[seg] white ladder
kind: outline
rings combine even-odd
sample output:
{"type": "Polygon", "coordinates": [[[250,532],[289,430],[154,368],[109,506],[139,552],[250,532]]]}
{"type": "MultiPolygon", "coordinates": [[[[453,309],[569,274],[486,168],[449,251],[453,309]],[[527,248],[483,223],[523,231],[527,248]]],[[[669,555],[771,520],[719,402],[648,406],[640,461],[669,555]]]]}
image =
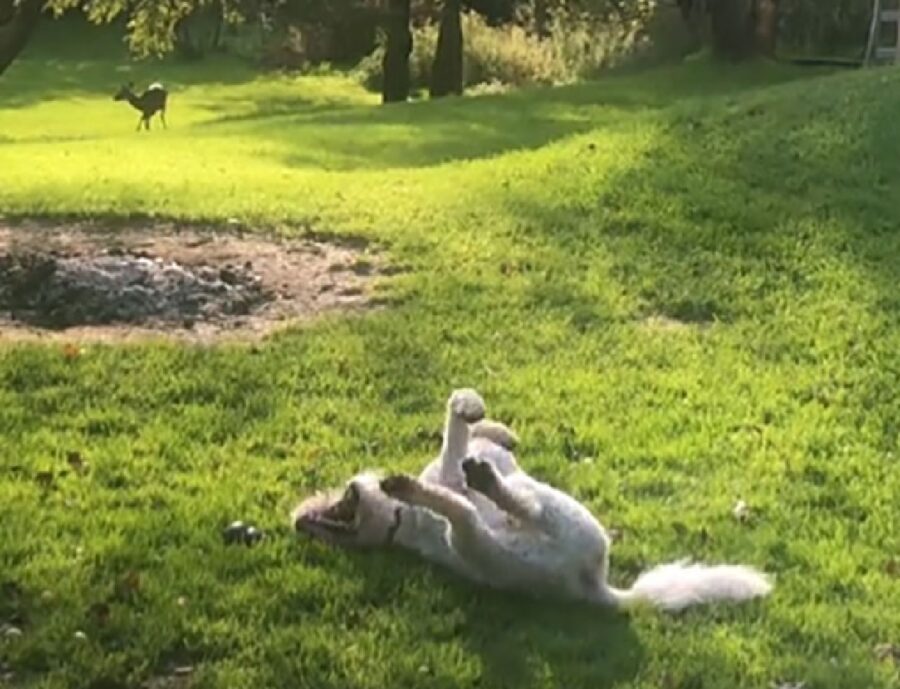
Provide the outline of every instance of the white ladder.
{"type": "Polygon", "coordinates": [[[865,56],[864,64],[869,65],[872,61],[900,63],[900,9],[882,9],[882,0],[873,0],[873,10],[865,56]],[[884,24],[893,24],[896,29],[897,36],[893,45],[880,45],[880,35],[881,29],[884,24]]]}

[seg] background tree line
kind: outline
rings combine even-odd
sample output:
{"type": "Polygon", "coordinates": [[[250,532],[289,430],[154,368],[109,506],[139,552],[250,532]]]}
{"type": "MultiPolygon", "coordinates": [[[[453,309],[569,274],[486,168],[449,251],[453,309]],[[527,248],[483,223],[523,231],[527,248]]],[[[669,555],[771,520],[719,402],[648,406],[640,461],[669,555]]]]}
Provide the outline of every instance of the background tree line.
{"type": "Polygon", "coordinates": [[[384,102],[405,101],[410,93],[410,63],[416,27],[430,22],[438,28],[429,67],[429,91],[432,98],[463,92],[464,13],[475,13],[488,26],[518,25],[534,46],[550,36],[562,17],[579,19],[582,27],[636,26],[653,40],[665,41],[674,29],[671,24],[652,30],[654,16],[665,11],[677,13],[695,48],[705,45],[720,59],[738,60],[779,50],[832,55],[861,53],[871,10],[871,0],[153,0],[0,0],[0,73],[17,57],[42,19],[80,12],[95,24],[123,20],[129,49],[138,57],[176,53],[191,59],[234,44],[239,37],[256,36],[259,59],[273,66],[296,67],[309,62],[355,63],[379,48],[381,90],[384,102]]]}

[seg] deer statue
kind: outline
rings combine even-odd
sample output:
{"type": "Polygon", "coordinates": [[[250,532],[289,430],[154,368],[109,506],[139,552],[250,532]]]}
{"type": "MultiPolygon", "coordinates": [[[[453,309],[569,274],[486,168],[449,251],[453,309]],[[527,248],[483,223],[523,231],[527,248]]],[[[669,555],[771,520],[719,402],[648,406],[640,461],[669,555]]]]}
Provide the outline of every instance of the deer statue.
{"type": "Polygon", "coordinates": [[[118,91],[113,98],[116,101],[126,101],[142,113],[138,123],[137,132],[141,129],[142,124],[149,131],[151,117],[158,111],[164,128],[166,128],[165,113],[168,93],[161,83],[156,82],[152,84],[140,95],[136,95],[133,90],[133,83],[129,82],[118,91]]]}

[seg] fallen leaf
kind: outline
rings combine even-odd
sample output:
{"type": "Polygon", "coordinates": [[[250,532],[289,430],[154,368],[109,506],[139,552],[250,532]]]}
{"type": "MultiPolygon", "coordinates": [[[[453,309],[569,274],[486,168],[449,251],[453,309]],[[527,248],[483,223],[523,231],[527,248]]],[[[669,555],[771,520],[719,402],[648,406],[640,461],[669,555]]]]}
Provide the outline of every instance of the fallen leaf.
{"type": "Polygon", "coordinates": [[[888,561],[884,568],[885,573],[891,576],[896,577],[900,576],[900,560],[894,559],[888,561]]]}
{"type": "Polygon", "coordinates": [[[71,343],[66,343],[63,347],[62,353],[65,358],[69,360],[73,360],[81,356],[84,352],[83,348],[75,344],[71,343]]]}

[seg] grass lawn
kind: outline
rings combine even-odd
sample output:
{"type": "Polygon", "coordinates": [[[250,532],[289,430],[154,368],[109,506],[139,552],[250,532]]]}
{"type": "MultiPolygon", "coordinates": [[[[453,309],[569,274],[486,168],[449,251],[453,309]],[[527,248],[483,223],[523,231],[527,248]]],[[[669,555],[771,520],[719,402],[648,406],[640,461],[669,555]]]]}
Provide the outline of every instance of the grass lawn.
{"type": "Polygon", "coordinates": [[[92,345],[72,360],[57,346],[0,344],[0,623],[16,619],[24,635],[0,639],[0,664],[16,687],[224,687],[337,689],[434,688],[737,689],[803,681],[808,689],[884,689],[898,686],[898,667],[872,652],[877,644],[900,643],[900,416],[900,197],[900,70],[828,74],[760,64],[737,68],[697,62],[570,87],[384,108],[348,78],[259,75],[225,58],[189,65],[129,64],[102,34],[84,31],[75,42],[49,32],[0,79],[0,213],[12,216],[140,216],[241,221],[291,232],[311,230],[370,238],[408,271],[380,287],[391,308],[361,317],[333,318],[280,334],[260,346],[92,345]],[[478,387],[494,415],[522,435],[521,461],[532,473],[572,492],[623,537],[612,549],[613,580],[625,586],[647,566],[682,557],[751,563],[778,575],[772,598],[746,606],[700,608],[675,616],[646,611],[625,615],[483,591],[401,553],[358,555],[295,539],[286,518],[297,497],[368,467],[415,471],[436,452],[444,400],[453,386],[478,387]],[[110,96],[123,80],[162,79],[172,89],[168,130],[136,134],[137,113],[110,96]],[[256,521],[271,536],[253,549],[223,547],[219,530],[234,518],[256,521]],[[755,518],[740,524],[730,513],[738,498],[750,504],[755,518]],[[83,475],[68,470],[71,451],[90,463],[83,475]],[[190,665],[190,677],[169,678],[171,667],[190,665]]]}

